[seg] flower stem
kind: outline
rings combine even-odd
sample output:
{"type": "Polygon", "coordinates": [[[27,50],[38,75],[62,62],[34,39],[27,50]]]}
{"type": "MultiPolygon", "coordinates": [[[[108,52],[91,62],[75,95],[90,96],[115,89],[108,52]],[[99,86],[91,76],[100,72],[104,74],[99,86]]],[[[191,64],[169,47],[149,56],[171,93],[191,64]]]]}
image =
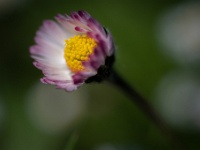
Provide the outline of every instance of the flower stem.
{"type": "Polygon", "coordinates": [[[175,149],[179,149],[183,150],[184,148],[183,149],[180,143],[179,143],[177,138],[168,125],[164,122],[153,108],[146,99],[142,96],[133,88],[125,81],[123,79],[115,70],[113,70],[111,75],[108,79],[108,81],[112,84],[116,86],[121,90],[128,96],[129,96],[131,101],[135,103],[144,113],[144,114],[152,120],[157,126],[169,139],[172,143],[175,149]]]}

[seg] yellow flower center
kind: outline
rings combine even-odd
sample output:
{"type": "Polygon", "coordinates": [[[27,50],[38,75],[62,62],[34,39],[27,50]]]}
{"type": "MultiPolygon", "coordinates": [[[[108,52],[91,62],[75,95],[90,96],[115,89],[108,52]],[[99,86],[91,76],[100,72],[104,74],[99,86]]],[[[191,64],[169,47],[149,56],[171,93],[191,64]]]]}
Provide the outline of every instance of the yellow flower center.
{"type": "Polygon", "coordinates": [[[87,61],[89,59],[89,55],[92,54],[94,49],[97,45],[96,41],[93,39],[84,34],[85,35],[77,35],[68,39],[69,40],[65,40],[64,57],[68,66],[71,70],[71,71],[76,73],[77,72],[85,70],[85,68],[82,64],[83,61],[87,61]]]}

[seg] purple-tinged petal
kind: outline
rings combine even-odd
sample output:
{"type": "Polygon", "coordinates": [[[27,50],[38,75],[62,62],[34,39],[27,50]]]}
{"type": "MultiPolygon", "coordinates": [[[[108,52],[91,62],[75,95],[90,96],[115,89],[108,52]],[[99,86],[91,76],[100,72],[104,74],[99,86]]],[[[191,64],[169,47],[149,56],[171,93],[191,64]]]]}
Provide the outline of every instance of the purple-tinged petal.
{"type": "Polygon", "coordinates": [[[86,11],[80,10],[82,11],[78,11],[79,16],[83,19],[86,20],[87,20],[91,17],[90,16],[86,11]]]}
{"type": "Polygon", "coordinates": [[[111,34],[108,34],[107,40],[108,44],[108,49],[109,53],[108,51],[108,56],[111,56],[114,52],[115,49],[113,39],[111,34]]]}
{"type": "Polygon", "coordinates": [[[76,85],[80,84],[84,82],[84,79],[82,75],[78,73],[76,73],[76,74],[72,76],[74,84],[76,85]]]}
{"type": "Polygon", "coordinates": [[[99,32],[105,36],[106,36],[105,32],[103,28],[98,21],[97,21],[91,17],[91,19],[90,17],[87,23],[88,26],[92,29],[99,32]]]}
{"type": "Polygon", "coordinates": [[[78,26],[76,26],[75,29],[76,31],[80,32],[84,32],[86,31],[82,28],[78,26]]]}
{"type": "Polygon", "coordinates": [[[68,31],[69,35],[69,37],[75,35],[74,29],[77,24],[78,23],[74,23],[76,22],[74,21],[68,17],[58,14],[55,18],[63,28],[67,31],[68,31]]]}
{"type": "Polygon", "coordinates": [[[96,35],[94,32],[90,31],[89,30],[86,34],[90,37],[94,39],[95,39],[95,35],[96,35]]]}
{"type": "Polygon", "coordinates": [[[64,83],[58,83],[56,84],[56,88],[63,89],[64,89],[68,92],[70,92],[76,90],[77,90],[78,86],[70,82],[66,83],[62,82],[64,83]]]}
{"type": "Polygon", "coordinates": [[[97,61],[90,61],[90,65],[96,70],[99,70],[97,69],[101,66],[100,65],[97,61]]]}
{"type": "Polygon", "coordinates": [[[98,44],[100,45],[98,45],[101,50],[103,54],[107,56],[108,55],[107,46],[105,41],[101,40],[101,42],[100,40],[98,44]]]}
{"type": "Polygon", "coordinates": [[[77,20],[77,21],[81,21],[81,17],[79,16],[77,12],[71,12],[70,14],[71,18],[77,20]]]}
{"type": "Polygon", "coordinates": [[[33,65],[37,68],[41,70],[42,69],[44,68],[37,62],[33,62],[33,65]]]}
{"type": "Polygon", "coordinates": [[[43,77],[45,78],[41,78],[40,81],[45,84],[55,84],[55,82],[51,80],[47,79],[49,78],[43,77]]]}

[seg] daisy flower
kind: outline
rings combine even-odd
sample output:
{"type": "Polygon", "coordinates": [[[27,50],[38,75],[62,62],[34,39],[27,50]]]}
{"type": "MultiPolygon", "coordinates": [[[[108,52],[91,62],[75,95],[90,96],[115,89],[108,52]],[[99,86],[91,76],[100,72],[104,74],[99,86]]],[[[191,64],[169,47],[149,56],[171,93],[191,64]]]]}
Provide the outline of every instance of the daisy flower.
{"type": "Polygon", "coordinates": [[[94,81],[101,81],[109,76],[112,65],[114,61],[114,50],[115,50],[112,37],[110,33],[97,21],[91,17],[92,16],[85,11],[80,11],[76,12],[73,12],[69,15],[63,15],[59,14],[55,17],[56,21],[50,20],[45,20],[42,25],[39,29],[36,34],[35,41],[36,44],[30,48],[31,57],[36,61],[32,64],[43,72],[44,76],[41,80],[42,83],[56,85],[57,88],[65,89],[67,91],[71,91],[75,90],[84,83],[88,83],[94,81]]]}

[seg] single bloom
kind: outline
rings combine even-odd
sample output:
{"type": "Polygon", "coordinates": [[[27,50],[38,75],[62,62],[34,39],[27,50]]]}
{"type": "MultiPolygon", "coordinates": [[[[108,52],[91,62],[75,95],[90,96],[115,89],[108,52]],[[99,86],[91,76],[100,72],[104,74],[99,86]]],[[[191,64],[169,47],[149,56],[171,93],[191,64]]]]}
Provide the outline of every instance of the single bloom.
{"type": "Polygon", "coordinates": [[[88,83],[94,81],[100,81],[109,76],[112,65],[114,61],[114,50],[115,50],[112,37],[110,33],[97,21],[91,17],[92,16],[85,11],[80,11],[76,12],[73,12],[69,15],[63,15],[59,14],[55,17],[56,21],[50,20],[46,20],[37,32],[36,34],[35,41],[36,44],[30,48],[31,57],[35,60],[33,64],[39,69],[43,71],[44,76],[41,80],[42,83],[56,85],[57,88],[61,88],[67,91],[71,91],[75,90],[84,83],[88,83]]]}

